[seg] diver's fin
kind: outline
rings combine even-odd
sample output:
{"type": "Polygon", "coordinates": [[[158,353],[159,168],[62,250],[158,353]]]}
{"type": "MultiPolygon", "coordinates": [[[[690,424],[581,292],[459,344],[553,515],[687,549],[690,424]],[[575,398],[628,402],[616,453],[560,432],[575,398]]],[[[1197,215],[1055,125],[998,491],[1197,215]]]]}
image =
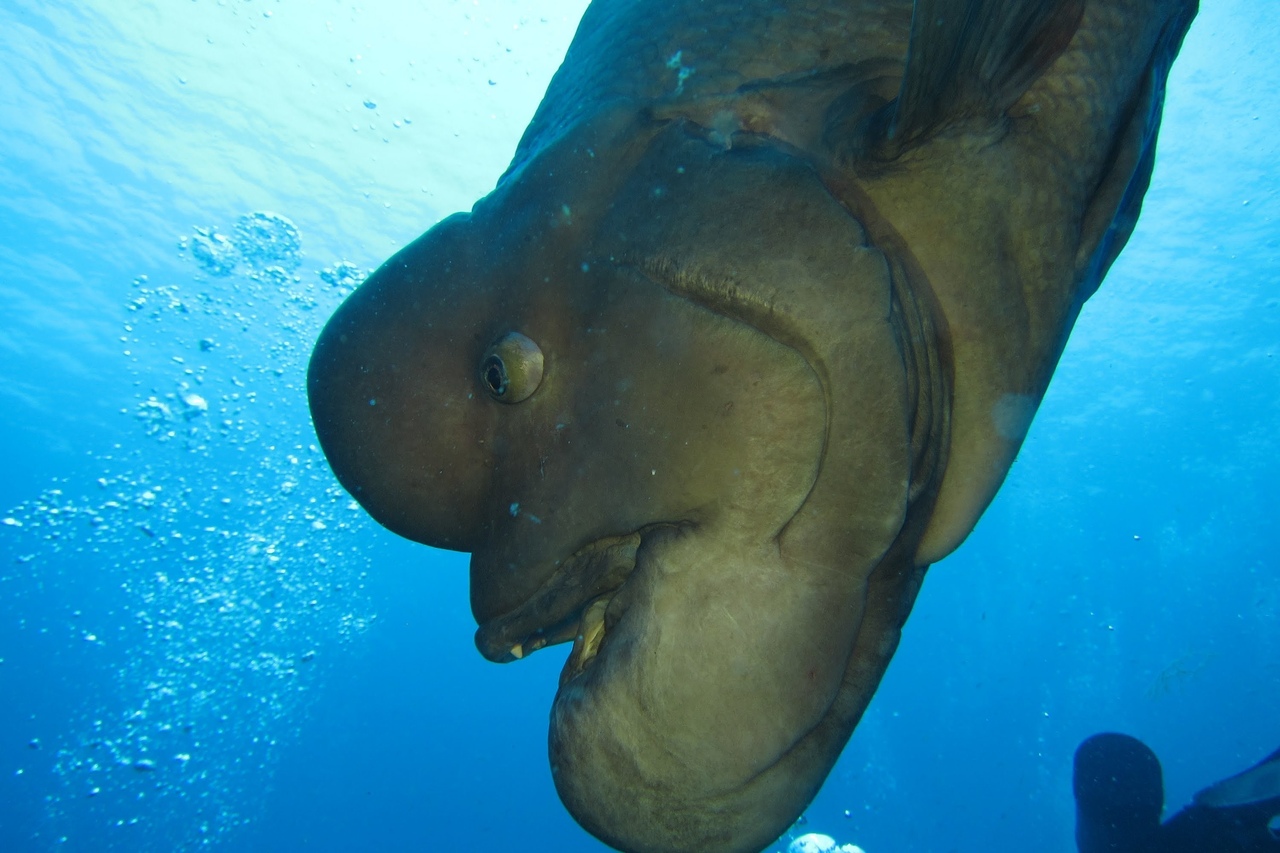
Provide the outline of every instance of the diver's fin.
{"type": "Polygon", "coordinates": [[[906,67],[900,91],[883,132],[880,155],[893,156],[948,125],[971,118],[997,117],[1010,107],[1068,45],[1075,34],[1083,14],[1084,0],[916,0],[912,17],[906,67]]]}
{"type": "Polygon", "coordinates": [[[1280,798],[1280,749],[1248,770],[1212,785],[1194,795],[1193,800],[1197,805],[1221,808],[1248,805],[1280,798]]]}

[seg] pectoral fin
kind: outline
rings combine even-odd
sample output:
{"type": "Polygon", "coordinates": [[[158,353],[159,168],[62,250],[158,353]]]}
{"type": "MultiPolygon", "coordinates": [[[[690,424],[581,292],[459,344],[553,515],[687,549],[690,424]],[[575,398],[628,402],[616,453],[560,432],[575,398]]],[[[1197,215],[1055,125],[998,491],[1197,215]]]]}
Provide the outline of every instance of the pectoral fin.
{"type": "Polygon", "coordinates": [[[889,106],[878,155],[890,159],[949,125],[971,119],[998,119],[1070,43],[1083,15],[1083,0],[917,0],[913,12],[906,70],[898,98],[889,106]]]}

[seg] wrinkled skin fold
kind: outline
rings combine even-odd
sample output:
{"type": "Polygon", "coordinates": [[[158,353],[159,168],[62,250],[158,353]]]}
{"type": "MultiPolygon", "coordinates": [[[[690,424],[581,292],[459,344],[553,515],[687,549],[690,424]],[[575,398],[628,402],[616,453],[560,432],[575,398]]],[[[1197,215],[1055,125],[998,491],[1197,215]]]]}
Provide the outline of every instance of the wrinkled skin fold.
{"type": "Polygon", "coordinates": [[[513,661],[554,643],[573,643],[551,714],[550,757],[556,787],[575,819],[604,841],[627,851],[746,851],[763,849],[791,824],[816,793],[875,691],[928,566],[962,542],[1008,472],[1077,314],[1130,235],[1151,173],[1165,77],[1195,9],[1191,0],[947,0],[736,4],[731,18],[698,1],[596,0],[499,186],[468,213],[449,217],[386,262],[335,312],[314,348],[307,387],[318,437],[338,479],[377,521],[410,540],[471,553],[471,599],[480,651],[493,661],[513,661]]]}

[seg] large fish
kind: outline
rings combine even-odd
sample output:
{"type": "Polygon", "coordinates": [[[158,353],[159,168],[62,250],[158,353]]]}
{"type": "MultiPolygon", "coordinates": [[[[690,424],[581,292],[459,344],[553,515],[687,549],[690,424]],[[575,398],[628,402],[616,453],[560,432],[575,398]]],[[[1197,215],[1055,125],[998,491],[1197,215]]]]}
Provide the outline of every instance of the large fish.
{"type": "Polygon", "coordinates": [[[966,537],[1009,470],[1078,313],[1130,235],[1150,176],[1167,72],[1197,6],[1188,0],[595,0],[499,186],[468,213],[448,217],[386,262],[335,312],[312,355],[308,387],[316,430],[339,481],[388,529],[428,545],[471,552],[471,600],[482,654],[506,662],[559,642],[573,642],[551,713],[550,758],[557,791],[580,824],[608,843],[632,851],[761,849],[782,833],[815,795],[878,685],[927,568],[966,537]]]}

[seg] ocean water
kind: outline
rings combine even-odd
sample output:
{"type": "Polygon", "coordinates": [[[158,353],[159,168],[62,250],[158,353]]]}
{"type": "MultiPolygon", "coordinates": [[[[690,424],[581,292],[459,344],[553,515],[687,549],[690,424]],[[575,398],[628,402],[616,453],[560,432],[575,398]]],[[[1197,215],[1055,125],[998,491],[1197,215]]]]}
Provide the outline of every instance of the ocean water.
{"type": "MultiPolygon", "coordinates": [[[[445,215],[466,208],[494,185],[567,45],[586,2],[488,0],[361,3],[290,0],[8,2],[0,7],[0,522],[0,850],[313,850],[588,851],[605,849],[574,824],[556,800],[546,760],[546,719],[564,652],[547,650],[511,666],[487,664],[472,647],[464,557],[399,542],[359,513],[329,474],[307,421],[303,371],[321,323],[368,270],[445,215]]],[[[1280,21],[1270,3],[1209,0],[1173,68],[1154,181],[1134,238],[1082,315],[1023,450],[1000,494],[964,547],[932,569],[884,683],[826,785],[793,834],[820,832],[868,851],[1073,851],[1070,770],[1075,745],[1102,729],[1139,735],[1162,757],[1170,812],[1207,784],[1246,767],[1280,745],[1280,196],[1280,21]]]]}

